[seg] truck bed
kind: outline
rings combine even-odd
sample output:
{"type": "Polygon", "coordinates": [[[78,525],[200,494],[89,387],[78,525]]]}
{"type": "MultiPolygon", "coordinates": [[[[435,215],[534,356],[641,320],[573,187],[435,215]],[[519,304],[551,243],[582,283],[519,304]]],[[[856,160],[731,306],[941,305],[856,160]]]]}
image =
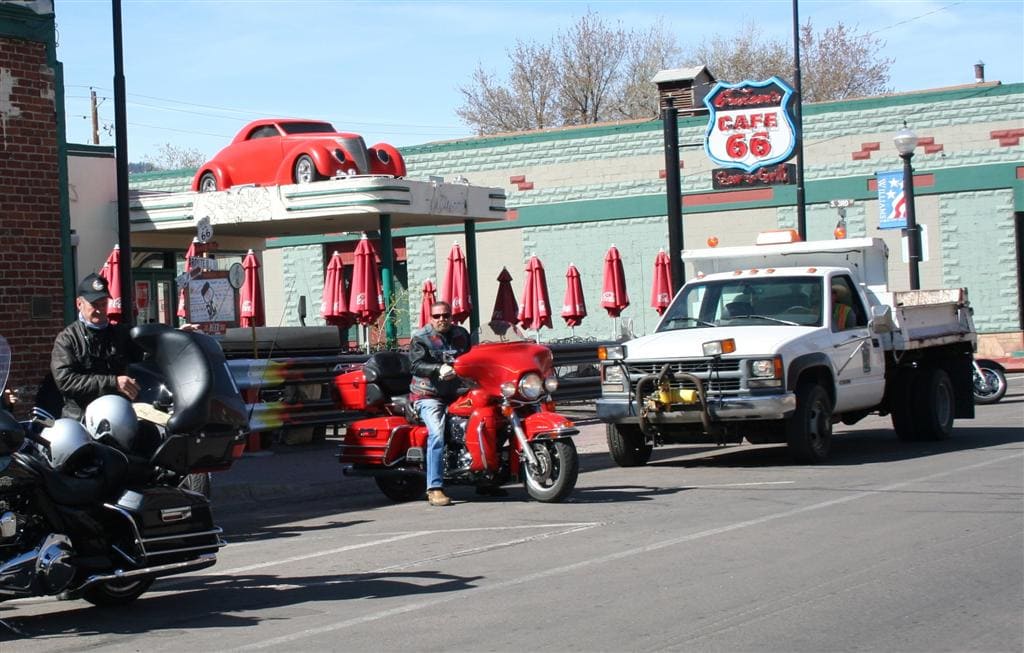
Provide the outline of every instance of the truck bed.
{"type": "Polygon", "coordinates": [[[891,303],[896,330],[887,335],[887,347],[896,350],[908,350],[962,342],[977,342],[966,288],[891,292],[891,303]]]}

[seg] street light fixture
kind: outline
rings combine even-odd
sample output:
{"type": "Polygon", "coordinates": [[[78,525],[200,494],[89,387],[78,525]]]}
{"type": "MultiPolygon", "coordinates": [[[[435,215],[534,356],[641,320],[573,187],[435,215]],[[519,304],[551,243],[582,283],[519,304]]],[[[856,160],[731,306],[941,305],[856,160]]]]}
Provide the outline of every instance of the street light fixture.
{"type": "Polygon", "coordinates": [[[904,121],[904,127],[894,136],[894,143],[900,157],[903,161],[904,195],[906,218],[906,227],[904,231],[908,240],[909,280],[911,290],[920,290],[919,264],[921,259],[921,247],[920,230],[916,222],[913,171],[911,161],[918,142],[918,138],[914,131],[908,128],[904,121]]]}

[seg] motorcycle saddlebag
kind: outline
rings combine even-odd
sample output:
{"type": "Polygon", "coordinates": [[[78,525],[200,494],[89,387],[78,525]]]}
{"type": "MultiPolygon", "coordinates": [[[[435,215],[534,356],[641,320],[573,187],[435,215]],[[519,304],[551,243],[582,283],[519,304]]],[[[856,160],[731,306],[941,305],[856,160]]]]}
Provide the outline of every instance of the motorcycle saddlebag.
{"type": "Polygon", "coordinates": [[[348,425],[341,445],[340,462],[346,464],[391,465],[403,457],[410,445],[409,436],[413,427],[401,416],[384,416],[356,421],[348,425]]]}
{"type": "Polygon", "coordinates": [[[204,496],[172,487],[153,487],[136,491],[126,490],[116,503],[115,510],[132,520],[140,537],[135,554],[140,556],[149,564],[161,564],[189,560],[205,553],[215,553],[221,544],[219,535],[221,531],[214,524],[209,502],[204,496]]]}

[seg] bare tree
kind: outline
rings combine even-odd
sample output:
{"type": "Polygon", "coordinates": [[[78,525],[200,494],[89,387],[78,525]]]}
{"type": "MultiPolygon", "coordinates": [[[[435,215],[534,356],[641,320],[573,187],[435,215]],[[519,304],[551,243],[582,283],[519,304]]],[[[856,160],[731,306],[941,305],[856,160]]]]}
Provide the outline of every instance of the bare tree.
{"type": "MultiPolygon", "coordinates": [[[[869,34],[859,34],[839,22],[818,35],[809,19],[800,29],[801,67],[803,102],[817,102],[867,96],[888,92],[889,69],[894,60],[879,57],[885,44],[869,34]]],[[[762,40],[755,24],[749,20],[741,28],[737,37],[731,38],[716,37],[701,43],[690,54],[690,60],[703,64],[720,80],[734,82],[765,79],[774,75],[792,81],[792,41],[778,40],[762,40]]]]}
{"type": "Polygon", "coordinates": [[[657,70],[678,66],[679,48],[673,36],[658,25],[645,31],[631,31],[605,23],[595,12],[588,12],[567,30],[559,32],[549,43],[529,43],[520,41],[507,53],[510,66],[506,83],[478,66],[469,83],[458,88],[463,97],[463,105],[456,110],[457,115],[481,135],[623,119],[654,118],[658,115],[656,87],[650,82],[657,70]]]}
{"type": "Polygon", "coordinates": [[[620,28],[613,28],[605,24],[595,12],[587,12],[569,31],[560,33],[557,39],[561,64],[560,105],[564,124],[582,124],[593,123],[608,119],[606,105],[611,104],[611,96],[627,51],[627,34],[620,28]]]}
{"type": "Polygon", "coordinates": [[[804,102],[820,102],[875,95],[891,92],[889,85],[889,69],[895,60],[879,57],[885,43],[868,34],[859,34],[850,30],[841,22],[827,28],[820,35],[816,35],[809,20],[801,28],[801,71],[804,102]]]}
{"type": "Polygon", "coordinates": [[[459,88],[465,103],[455,111],[464,122],[475,127],[480,134],[488,134],[544,128],[558,124],[557,96],[558,86],[557,66],[551,44],[539,44],[517,41],[515,47],[507,53],[512,67],[507,86],[500,84],[480,66],[475,70],[470,84],[459,88]]]}
{"type": "Polygon", "coordinates": [[[173,170],[190,168],[194,169],[199,167],[208,159],[199,149],[177,146],[170,143],[165,143],[159,147],[157,154],[144,157],[144,162],[152,165],[154,170],[173,170]]]}

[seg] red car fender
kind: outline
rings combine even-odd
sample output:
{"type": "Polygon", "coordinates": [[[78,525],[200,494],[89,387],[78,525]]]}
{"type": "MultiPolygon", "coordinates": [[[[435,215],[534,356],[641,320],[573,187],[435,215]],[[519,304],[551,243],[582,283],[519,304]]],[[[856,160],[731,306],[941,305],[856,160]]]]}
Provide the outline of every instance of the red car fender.
{"type": "Polygon", "coordinates": [[[522,420],[523,428],[528,441],[540,437],[553,439],[575,435],[580,433],[572,421],[556,412],[548,411],[532,413],[522,420]]]}
{"type": "Polygon", "coordinates": [[[198,192],[199,190],[199,183],[202,176],[208,172],[212,172],[216,178],[218,190],[224,190],[232,186],[230,175],[220,166],[215,164],[209,164],[197,171],[193,178],[191,186],[192,190],[198,192]]]}
{"type": "Polygon", "coordinates": [[[293,146],[283,157],[274,177],[279,185],[289,185],[295,183],[293,176],[294,165],[299,156],[306,154],[312,158],[319,174],[328,179],[336,174],[336,162],[331,150],[319,142],[312,142],[306,141],[293,146]]]}
{"type": "Polygon", "coordinates": [[[369,149],[371,164],[371,171],[376,174],[387,174],[396,177],[406,177],[406,165],[401,154],[396,148],[389,144],[385,143],[377,143],[369,149]],[[381,162],[377,154],[378,151],[385,152],[390,160],[388,164],[381,162]]]}

